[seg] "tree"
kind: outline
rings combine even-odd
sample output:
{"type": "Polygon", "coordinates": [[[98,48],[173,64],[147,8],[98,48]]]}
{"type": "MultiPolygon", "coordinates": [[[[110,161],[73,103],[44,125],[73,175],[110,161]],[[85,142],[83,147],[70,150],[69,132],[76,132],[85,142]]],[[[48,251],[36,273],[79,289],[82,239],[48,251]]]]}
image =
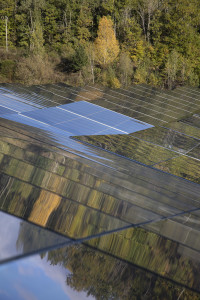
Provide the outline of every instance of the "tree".
{"type": "Polygon", "coordinates": [[[15,37],[13,20],[12,16],[14,11],[15,5],[14,0],[1,0],[0,3],[0,47],[5,47],[6,51],[8,51],[8,46],[11,46],[14,41],[15,37]]]}
{"type": "Polygon", "coordinates": [[[72,67],[74,71],[80,71],[83,67],[87,65],[88,61],[88,58],[85,50],[83,46],[82,45],[78,45],[75,51],[74,57],[73,58],[72,67]]]}
{"type": "Polygon", "coordinates": [[[88,43],[87,48],[88,59],[90,67],[92,79],[93,84],[95,83],[94,70],[94,47],[93,43],[88,43]]]}
{"type": "Polygon", "coordinates": [[[119,73],[121,78],[121,82],[124,86],[128,86],[128,84],[130,81],[131,77],[133,73],[133,64],[127,52],[122,52],[120,56],[119,63],[119,73]]]}
{"type": "Polygon", "coordinates": [[[150,40],[151,22],[151,21],[154,14],[161,5],[163,1],[161,0],[138,0],[137,3],[137,13],[139,14],[143,31],[145,38],[149,43],[150,40]]]}
{"type": "Polygon", "coordinates": [[[113,28],[113,24],[111,20],[104,16],[100,20],[98,30],[98,35],[95,41],[95,57],[96,61],[100,66],[105,67],[112,63],[117,57],[119,53],[119,45],[114,32],[113,28]]]}
{"type": "Polygon", "coordinates": [[[37,17],[33,25],[33,30],[31,31],[30,40],[30,49],[32,53],[37,54],[43,55],[44,53],[44,49],[43,44],[44,46],[43,31],[42,26],[40,21],[37,17]]]}

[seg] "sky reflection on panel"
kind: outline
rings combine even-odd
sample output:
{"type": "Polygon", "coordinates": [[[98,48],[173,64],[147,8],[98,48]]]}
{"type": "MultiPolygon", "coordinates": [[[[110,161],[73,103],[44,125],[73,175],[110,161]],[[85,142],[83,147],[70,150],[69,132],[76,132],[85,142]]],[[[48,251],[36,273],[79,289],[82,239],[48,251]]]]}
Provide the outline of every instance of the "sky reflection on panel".
{"type": "Polygon", "coordinates": [[[200,230],[199,213],[200,206],[199,165],[199,150],[200,140],[198,112],[200,108],[200,97],[196,91],[189,92],[184,89],[169,92],[157,90],[144,85],[134,86],[128,89],[110,90],[95,86],[77,88],[62,84],[28,87],[6,84],[0,87],[1,114],[0,125],[0,209],[24,220],[2,213],[0,221],[9,226],[0,230],[2,260],[27,255],[35,251],[42,252],[50,247],[57,248],[59,241],[70,242],[69,237],[79,242],[86,242],[95,249],[78,244],[0,266],[0,291],[5,299],[60,299],[87,299],[87,293],[97,298],[107,299],[133,299],[129,295],[140,298],[146,295],[147,299],[151,299],[155,296],[161,299],[167,295],[168,299],[179,299],[183,294],[186,299],[199,299],[197,295],[185,287],[198,291],[200,255],[199,234],[200,230]],[[73,141],[70,136],[84,134],[84,130],[86,136],[77,136],[73,141]],[[10,231],[10,241],[5,238],[10,231]],[[15,248],[20,239],[21,247],[15,248]],[[42,282],[43,290],[39,287],[42,282]]]}

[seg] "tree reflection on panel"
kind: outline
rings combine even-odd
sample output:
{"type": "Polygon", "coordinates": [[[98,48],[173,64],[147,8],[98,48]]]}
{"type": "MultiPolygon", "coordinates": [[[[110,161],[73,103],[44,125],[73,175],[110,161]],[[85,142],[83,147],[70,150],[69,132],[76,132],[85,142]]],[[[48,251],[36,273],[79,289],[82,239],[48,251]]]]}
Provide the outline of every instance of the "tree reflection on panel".
{"type": "Polygon", "coordinates": [[[127,300],[134,299],[161,299],[170,300],[177,299],[181,295],[180,299],[200,299],[199,295],[182,286],[180,286],[173,282],[162,278],[154,274],[111,256],[83,245],[77,245],[59,250],[48,252],[48,259],[52,265],[60,264],[65,268],[67,268],[70,272],[66,279],[66,284],[78,291],[84,291],[98,299],[108,300],[109,299],[122,299],[127,300]]]}
{"type": "MultiPolygon", "coordinates": [[[[142,229],[133,229],[125,230],[103,236],[106,233],[134,225],[140,216],[134,203],[141,204],[142,216],[158,216],[159,207],[163,208],[166,203],[168,208],[172,205],[173,210],[176,203],[178,209],[182,209],[183,204],[189,207],[198,196],[192,190],[192,197],[189,197],[190,191],[185,190],[188,185],[184,182],[184,194],[178,192],[182,186],[175,186],[176,190],[174,191],[155,185],[155,190],[152,189],[152,185],[136,177],[130,182],[104,172],[100,173],[99,169],[92,168],[88,165],[66,156],[66,157],[38,146],[33,149],[30,143],[2,139],[0,146],[0,184],[1,188],[0,195],[0,209],[74,239],[79,239],[96,235],[103,235],[89,242],[90,246],[103,251],[124,261],[134,264],[177,282],[199,291],[199,283],[196,274],[200,269],[198,249],[191,249],[191,244],[175,242],[169,237],[177,227],[172,227],[168,239],[152,232],[142,229]],[[149,203],[154,210],[150,215],[149,203]],[[122,181],[127,187],[122,186],[122,181]]],[[[117,266],[111,266],[103,272],[103,267],[109,266],[109,262],[105,261],[101,264],[104,256],[99,254],[96,261],[95,252],[89,248],[80,248],[81,254],[78,248],[74,247],[70,259],[63,263],[75,272],[76,268],[69,262],[73,260],[73,254],[77,257],[85,256],[81,253],[86,251],[86,258],[92,266],[99,266],[99,277],[97,282],[107,283],[112,279],[110,290],[105,293],[114,293],[113,297],[125,291],[122,286],[126,282],[133,281],[133,277],[123,279],[127,272],[122,272],[121,267],[122,263],[118,261],[121,277],[121,283],[117,283],[120,287],[120,291],[115,291],[114,282],[116,282],[117,266]],[[87,250],[93,255],[95,259],[89,259],[87,250]],[[105,273],[104,282],[101,277],[105,273]]],[[[18,243],[23,249],[23,237],[28,231],[21,227],[18,243]]],[[[146,294],[150,284],[148,279],[141,294],[146,294]]],[[[76,277],[82,270],[69,280],[70,284],[74,284],[76,277]]],[[[90,271],[90,265],[85,264],[84,269],[90,271]]],[[[195,235],[190,242],[195,246],[195,235]]],[[[86,275],[81,281],[85,282],[89,279],[86,275]]],[[[169,186],[175,179],[170,177],[169,186]]],[[[137,287],[138,275],[134,280],[137,287]]],[[[178,220],[177,223],[181,224],[185,220],[178,220]]],[[[32,239],[38,238],[36,234],[32,239]]],[[[136,290],[140,287],[134,289],[137,298],[136,290]]],[[[157,177],[151,179],[157,181],[157,177]]],[[[79,259],[73,263],[79,263],[79,259]]],[[[91,278],[95,278],[92,272],[91,278]]],[[[95,291],[99,289],[95,286],[95,291]]]]}

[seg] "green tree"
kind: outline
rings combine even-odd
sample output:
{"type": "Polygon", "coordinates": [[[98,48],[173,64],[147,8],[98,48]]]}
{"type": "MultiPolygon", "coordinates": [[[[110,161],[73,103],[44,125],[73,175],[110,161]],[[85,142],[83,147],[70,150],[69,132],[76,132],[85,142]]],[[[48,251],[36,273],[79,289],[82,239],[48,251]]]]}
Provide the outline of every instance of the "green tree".
{"type": "Polygon", "coordinates": [[[119,74],[121,81],[121,82],[124,86],[128,86],[131,80],[131,76],[133,75],[133,64],[128,53],[124,52],[122,52],[120,56],[119,63],[119,74]]]}
{"type": "Polygon", "coordinates": [[[14,23],[13,14],[15,10],[15,1],[13,0],[1,0],[0,3],[0,46],[6,48],[6,39],[7,37],[8,46],[13,46],[13,45],[15,42],[15,30],[14,23]]]}
{"type": "Polygon", "coordinates": [[[80,71],[83,67],[87,65],[88,61],[88,57],[86,53],[85,48],[81,45],[77,46],[77,47],[75,51],[75,54],[74,54],[72,62],[73,69],[76,71],[80,71]]]}

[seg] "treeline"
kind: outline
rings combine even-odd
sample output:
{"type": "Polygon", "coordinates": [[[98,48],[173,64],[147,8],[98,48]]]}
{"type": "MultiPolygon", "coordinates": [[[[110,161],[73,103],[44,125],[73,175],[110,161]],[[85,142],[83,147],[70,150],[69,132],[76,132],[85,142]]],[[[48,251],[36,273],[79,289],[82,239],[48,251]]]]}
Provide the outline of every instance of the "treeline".
{"type": "Polygon", "coordinates": [[[127,86],[131,83],[144,83],[167,88],[172,88],[176,86],[185,84],[198,86],[200,77],[200,2],[195,0],[53,0],[0,0],[0,81],[17,81],[29,84],[62,81],[74,84],[99,83],[113,87],[127,86]]]}

